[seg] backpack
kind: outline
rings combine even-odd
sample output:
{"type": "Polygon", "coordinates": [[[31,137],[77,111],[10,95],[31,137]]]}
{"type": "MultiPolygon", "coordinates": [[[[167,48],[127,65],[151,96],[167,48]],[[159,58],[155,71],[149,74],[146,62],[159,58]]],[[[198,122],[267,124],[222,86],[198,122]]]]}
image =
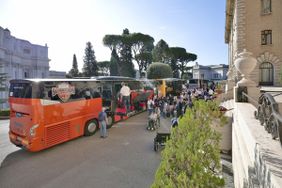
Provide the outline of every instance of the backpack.
{"type": "Polygon", "coordinates": [[[105,112],[100,112],[98,116],[98,121],[104,121],[105,119],[105,112]]]}

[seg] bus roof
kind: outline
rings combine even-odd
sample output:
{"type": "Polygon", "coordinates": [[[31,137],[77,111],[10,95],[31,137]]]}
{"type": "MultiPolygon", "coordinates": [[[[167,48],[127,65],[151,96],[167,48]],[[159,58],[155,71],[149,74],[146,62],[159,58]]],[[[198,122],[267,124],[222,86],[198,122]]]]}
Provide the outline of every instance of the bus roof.
{"type": "Polygon", "coordinates": [[[172,81],[184,81],[184,79],[176,78],[163,78],[159,79],[151,79],[154,80],[159,80],[172,81]]]}
{"type": "Polygon", "coordinates": [[[14,79],[10,81],[11,83],[18,82],[47,82],[58,81],[65,82],[72,81],[70,82],[87,81],[137,81],[136,79],[128,77],[112,76],[98,76],[100,77],[82,78],[57,78],[59,79],[53,78],[41,78],[23,79],[14,79]]]}
{"type": "Polygon", "coordinates": [[[113,81],[111,80],[124,81],[136,81],[137,79],[129,77],[117,76],[99,76],[95,77],[90,77],[98,80],[106,80],[113,81]]]}

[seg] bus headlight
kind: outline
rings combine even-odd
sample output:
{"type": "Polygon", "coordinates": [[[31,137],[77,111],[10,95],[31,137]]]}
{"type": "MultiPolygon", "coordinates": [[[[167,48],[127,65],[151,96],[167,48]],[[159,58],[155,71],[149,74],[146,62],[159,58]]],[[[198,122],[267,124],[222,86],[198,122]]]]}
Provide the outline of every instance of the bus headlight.
{"type": "Polygon", "coordinates": [[[30,135],[34,137],[36,133],[36,129],[38,126],[38,124],[33,125],[30,129],[30,135]]]}

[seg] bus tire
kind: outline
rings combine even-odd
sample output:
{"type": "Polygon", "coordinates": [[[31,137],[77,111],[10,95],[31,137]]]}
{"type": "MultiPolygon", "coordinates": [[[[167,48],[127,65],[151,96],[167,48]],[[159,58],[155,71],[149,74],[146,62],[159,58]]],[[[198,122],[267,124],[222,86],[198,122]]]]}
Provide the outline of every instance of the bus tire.
{"type": "Polygon", "coordinates": [[[99,128],[98,124],[96,120],[92,119],[93,120],[89,120],[86,124],[84,128],[84,136],[90,136],[94,134],[95,134],[95,133],[98,129],[99,128]]]}
{"type": "Polygon", "coordinates": [[[112,116],[108,116],[107,118],[108,124],[107,125],[107,129],[111,128],[114,122],[114,117],[112,116]]]}

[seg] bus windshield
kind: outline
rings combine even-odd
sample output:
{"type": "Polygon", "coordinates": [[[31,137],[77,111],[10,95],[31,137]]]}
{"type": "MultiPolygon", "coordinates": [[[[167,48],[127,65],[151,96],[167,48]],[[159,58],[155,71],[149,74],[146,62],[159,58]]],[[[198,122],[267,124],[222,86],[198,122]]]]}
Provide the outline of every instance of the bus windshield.
{"type": "Polygon", "coordinates": [[[32,88],[31,83],[11,83],[10,88],[9,95],[10,97],[21,98],[31,98],[32,96],[32,88]]]}

